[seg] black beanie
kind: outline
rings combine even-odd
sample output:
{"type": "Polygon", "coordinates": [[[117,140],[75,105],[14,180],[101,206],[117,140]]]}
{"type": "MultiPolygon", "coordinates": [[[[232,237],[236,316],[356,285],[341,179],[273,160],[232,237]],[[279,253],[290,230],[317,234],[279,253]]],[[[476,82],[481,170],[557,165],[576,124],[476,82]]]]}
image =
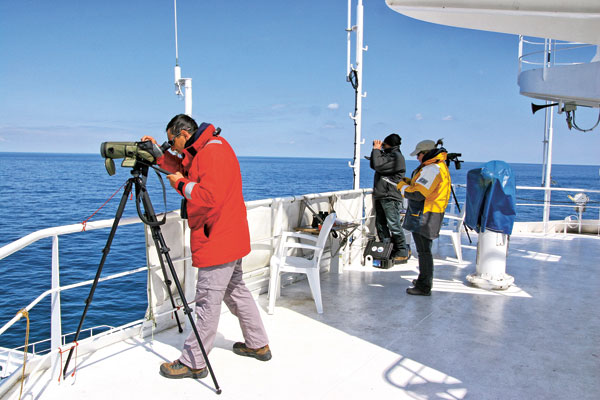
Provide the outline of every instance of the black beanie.
{"type": "Polygon", "coordinates": [[[384,143],[392,147],[399,146],[401,145],[401,140],[400,136],[394,133],[392,133],[385,138],[383,142],[384,143]]]}

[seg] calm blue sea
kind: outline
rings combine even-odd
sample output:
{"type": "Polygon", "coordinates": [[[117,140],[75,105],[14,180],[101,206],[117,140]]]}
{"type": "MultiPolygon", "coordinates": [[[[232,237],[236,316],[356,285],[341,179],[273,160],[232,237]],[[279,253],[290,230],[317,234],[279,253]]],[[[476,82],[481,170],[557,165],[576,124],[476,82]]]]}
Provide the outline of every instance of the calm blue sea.
{"type": "MultiPolygon", "coordinates": [[[[129,169],[117,167],[117,174],[111,177],[106,173],[103,160],[99,155],[79,154],[0,153],[0,247],[34,231],[55,226],[79,223],[87,219],[130,178],[129,169]]],[[[240,157],[245,199],[249,200],[321,192],[351,189],[353,177],[346,159],[240,157]]],[[[0,261],[0,327],[45,290],[50,289],[51,239],[44,239],[0,261]]],[[[141,273],[116,281],[99,283],[83,328],[105,324],[115,326],[143,317],[146,306],[145,274],[141,273]]],[[[108,234],[108,229],[80,235],[62,236],[60,243],[61,285],[94,278],[108,234]]],[[[145,265],[144,240],[141,226],[126,226],[118,229],[103,271],[103,276],[145,265]]],[[[600,189],[599,167],[593,166],[555,165],[552,172],[555,186],[600,189]]],[[[87,298],[89,287],[62,292],[63,333],[75,332],[87,298]]],[[[156,213],[179,208],[180,197],[167,186],[167,206],[163,205],[162,187],[152,171],[147,184],[156,213]]],[[[49,300],[43,300],[31,313],[31,342],[49,338],[49,300]]],[[[540,186],[542,166],[533,164],[512,164],[518,186],[540,186]]],[[[21,321],[0,337],[0,347],[15,347],[24,344],[25,321],[21,321]]],[[[114,218],[122,190],[94,216],[93,220],[114,218]]],[[[453,183],[465,183],[467,170],[478,167],[482,163],[465,162],[460,170],[451,165],[453,183]]],[[[373,174],[366,160],[361,161],[361,187],[372,187],[373,174]]],[[[541,220],[541,210],[518,209],[518,220],[541,220]]],[[[518,201],[540,201],[543,197],[541,193],[525,192],[518,201]]],[[[134,202],[129,202],[123,217],[136,216],[134,202]]],[[[575,213],[570,210],[553,210],[552,219],[575,213]]],[[[407,160],[407,168],[410,172],[418,165],[415,160],[407,160]]],[[[566,193],[553,196],[553,200],[569,201],[566,193]]],[[[464,198],[464,192],[458,190],[459,201],[464,198]]],[[[587,218],[599,218],[596,213],[587,218]]]]}

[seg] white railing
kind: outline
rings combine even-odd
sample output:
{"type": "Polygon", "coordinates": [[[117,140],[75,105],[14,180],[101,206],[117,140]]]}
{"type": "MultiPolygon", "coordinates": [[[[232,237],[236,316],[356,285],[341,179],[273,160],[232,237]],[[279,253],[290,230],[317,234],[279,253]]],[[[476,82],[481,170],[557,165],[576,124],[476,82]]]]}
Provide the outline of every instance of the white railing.
{"type": "Polygon", "coordinates": [[[529,40],[520,35],[519,44],[519,52],[518,56],[519,64],[519,75],[524,69],[533,68],[547,68],[553,66],[575,65],[589,63],[592,59],[589,54],[598,50],[596,45],[573,42],[565,42],[548,39],[542,40],[538,39],[529,40]],[[560,62],[556,60],[559,55],[565,60],[570,60],[560,62]]]}
{"type": "MultiPolygon", "coordinates": [[[[543,233],[553,232],[558,228],[565,233],[569,230],[577,230],[579,234],[586,230],[595,232],[600,236],[600,201],[596,200],[591,200],[585,205],[579,205],[571,200],[557,201],[556,198],[552,202],[551,197],[552,192],[561,192],[567,194],[575,194],[579,193],[600,195],[600,190],[577,188],[540,187],[520,186],[516,185],[516,190],[517,222],[537,222],[519,219],[519,210],[527,207],[544,209],[542,217],[539,221],[543,223],[543,233]],[[551,222],[548,217],[550,208],[559,208],[567,210],[573,210],[574,214],[571,214],[561,220],[559,224],[551,222]],[[540,192],[544,192],[544,198],[535,198],[535,196],[527,196],[522,193],[527,191],[540,192]],[[594,215],[586,220],[584,217],[584,212],[594,215]]],[[[461,198],[466,190],[466,185],[462,184],[452,185],[457,190],[461,190],[461,198]]],[[[449,208],[452,213],[454,209],[453,200],[450,198],[449,208]]]]}
{"type": "Polygon", "coordinates": [[[552,192],[563,192],[575,194],[579,193],[588,194],[600,194],[600,190],[576,188],[539,187],[517,186],[517,191],[543,191],[545,195],[545,200],[529,199],[522,197],[517,193],[517,207],[544,207],[543,220],[543,231],[546,232],[550,231],[549,208],[556,208],[571,209],[577,214],[566,217],[562,222],[562,226],[561,230],[566,233],[569,228],[577,228],[578,233],[582,233],[582,228],[587,227],[596,227],[597,234],[600,234],[600,203],[597,201],[590,201],[585,204],[578,204],[573,201],[556,201],[552,202],[551,197],[552,192]],[[598,210],[596,221],[584,222],[583,214],[585,210],[598,210]],[[522,200],[529,201],[527,202],[521,202],[522,200]]]}
{"type": "MultiPolygon", "coordinates": [[[[270,249],[274,248],[273,243],[278,237],[283,229],[291,229],[311,215],[309,211],[300,207],[301,202],[310,202],[315,207],[335,203],[339,214],[344,215],[349,222],[358,222],[364,225],[370,218],[370,207],[365,205],[365,198],[371,193],[370,189],[361,189],[252,201],[246,203],[251,229],[253,252],[255,252],[254,246],[266,241],[270,249]],[[270,209],[273,216],[270,222],[270,229],[266,230],[257,225],[264,223],[259,212],[261,207],[270,209]],[[359,197],[346,203],[344,197],[354,198],[359,197]],[[354,207],[359,201],[361,207],[354,207]],[[282,212],[286,213],[284,222],[282,212]],[[293,208],[295,212],[288,213],[293,208]],[[253,222],[256,226],[252,230],[253,222]],[[352,210],[346,209],[353,206],[352,210]]],[[[60,286],[59,241],[59,236],[77,233],[83,233],[112,227],[114,219],[88,222],[84,230],[82,224],[75,224],[44,229],[34,232],[0,248],[0,260],[5,258],[21,250],[42,239],[52,238],[52,278],[51,288],[45,291],[23,309],[29,312],[46,297],[51,297],[51,327],[50,338],[31,344],[28,350],[29,357],[34,357],[45,353],[44,357],[51,356],[51,369],[55,370],[59,361],[59,348],[65,344],[66,337],[73,334],[62,335],[62,328],[60,308],[60,292],[92,284],[94,280],[87,280],[64,286],[60,286]],[[49,340],[51,348],[37,351],[38,345],[47,344],[49,340]]],[[[23,347],[12,349],[4,349],[0,359],[3,379],[22,362],[23,347]]],[[[99,283],[146,271],[152,266],[147,265],[100,278],[99,283]]],[[[0,329],[0,336],[21,319],[23,315],[19,312],[0,329]]],[[[118,327],[109,327],[98,335],[105,335],[142,322],[141,320],[118,327]]],[[[119,226],[143,223],[138,217],[120,219],[119,226]]],[[[167,220],[179,220],[179,212],[168,212],[167,220]]],[[[249,264],[255,264],[259,267],[264,264],[264,257],[259,257],[256,261],[250,260],[249,264]]],[[[189,261],[191,256],[173,258],[172,262],[189,261]]],[[[89,337],[93,337],[98,327],[89,328],[89,337]]],[[[251,266],[248,276],[253,274],[252,268],[259,269],[251,266]]],[[[172,313],[172,309],[161,313],[162,314],[172,313]]]]}
{"type": "MultiPolygon", "coordinates": [[[[86,281],[62,287],[60,285],[59,242],[59,236],[63,235],[90,231],[107,228],[112,226],[114,220],[101,220],[87,223],[84,230],[82,224],[75,224],[39,230],[28,235],[0,248],[0,260],[5,258],[14,253],[21,250],[42,239],[48,238],[52,238],[51,289],[47,290],[41,294],[32,302],[24,308],[28,312],[46,297],[51,296],[51,331],[50,340],[51,348],[56,349],[62,344],[62,330],[60,304],[60,292],[82,286],[89,285],[94,281],[86,281]]],[[[0,329],[0,336],[23,317],[23,314],[19,312],[0,329]]],[[[146,270],[144,267],[102,278],[102,281],[114,279],[119,277],[146,270]]],[[[121,219],[119,226],[140,223],[142,222],[137,218],[121,219]]],[[[57,359],[55,355],[51,364],[56,365],[57,359]]]]}

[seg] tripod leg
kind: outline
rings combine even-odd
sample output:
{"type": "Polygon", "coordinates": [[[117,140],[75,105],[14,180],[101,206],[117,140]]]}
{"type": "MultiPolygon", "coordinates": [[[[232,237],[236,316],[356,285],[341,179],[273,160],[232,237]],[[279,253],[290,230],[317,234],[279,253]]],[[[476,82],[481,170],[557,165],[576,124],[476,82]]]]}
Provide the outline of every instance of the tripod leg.
{"type": "MultiPolygon", "coordinates": [[[[179,333],[184,331],[177,312],[177,306],[174,299],[171,288],[172,281],[169,278],[163,260],[163,254],[168,254],[169,250],[165,243],[161,243],[158,238],[159,229],[158,231],[154,228],[159,228],[158,225],[150,225],[153,239],[159,260],[165,283],[167,287],[171,304],[174,310],[174,314],[177,322],[179,333]]],[[[143,178],[139,178],[136,182],[136,196],[140,196],[143,204],[146,217],[150,223],[155,223],[158,221],[148,194],[145,188],[145,182],[143,178]]],[[[182,300],[186,300],[183,297],[182,300]]]]}
{"type": "MultiPolygon", "coordinates": [[[[451,188],[451,192],[453,196],[456,206],[460,214],[461,211],[459,203],[455,194],[455,192],[452,186],[450,186],[451,188]]],[[[465,222],[463,220],[463,226],[465,229],[465,233],[466,233],[469,240],[469,243],[472,243],[472,241],[469,234],[468,229],[465,222]]]]}
{"type": "MultiPolygon", "coordinates": [[[[108,254],[126,204],[127,200],[132,188],[134,178],[130,178],[127,182],[117,210],[111,230],[104,249],[102,250],[103,254],[98,268],[89,294],[85,302],[85,307],[80,320],[73,342],[77,341],[79,337],[86,315],[93,298],[94,293],[96,288],[106,259],[108,254]]],[[[74,347],[72,347],[69,352],[63,371],[63,379],[66,378],[68,367],[73,353],[74,347]]]]}
{"type": "MultiPolygon", "coordinates": [[[[217,394],[221,394],[222,390],[219,386],[201,339],[192,316],[192,311],[187,302],[184,291],[179,280],[172,261],[169,254],[169,251],[159,225],[151,226],[154,240],[158,243],[157,248],[159,258],[165,257],[170,272],[179,295],[183,303],[184,313],[187,315],[191,325],[214,384],[217,394]]],[[[156,216],[149,197],[144,187],[138,188],[138,183],[143,187],[144,181],[136,181],[136,194],[140,189],[145,212],[149,220],[153,222],[157,221],[156,216]]]]}
{"type": "MultiPolygon", "coordinates": [[[[163,255],[169,253],[169,248],[165,246],[166,247],[161,247],[161,243],[158,239],[157,231],[155,228],[161,229],[157,227],[151,227],[152,237],[154,241],[162,271],[165,283],[167,287],[170,299],[171,304],[174,310],[174,314],[177,322],[179,332],[182,333],[183,329],[177,311],[177,306],[174,299],[171,288],[172,281],[169,278],[164,264],[163,255]]],[[[185,301],[184,297],[181,301],[185,301]]]]}
{"type": "MultiPolygon", "coordinates": [[[[170,271],[179,294],[183,302],[184,312],[188,317],[198,343],[214,384],[217,394],[221,394],[221,389],[219,386],[215,376],[207,354],[202,342],[198,331],[194,322],[191,309],[186,301],[184,292],[182,288],[169,254],[168,251],[165,255],[170,271]]],[[[164,238],[163,238],[159,227],[156,227],[161,241],[164,245],[164,238]]]]}

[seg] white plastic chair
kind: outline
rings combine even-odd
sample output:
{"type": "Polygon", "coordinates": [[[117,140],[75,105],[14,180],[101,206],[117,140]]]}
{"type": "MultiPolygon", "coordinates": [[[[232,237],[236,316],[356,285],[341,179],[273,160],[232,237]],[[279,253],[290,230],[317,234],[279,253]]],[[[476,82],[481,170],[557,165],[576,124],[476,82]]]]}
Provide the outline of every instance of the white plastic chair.
{"type": "MultiPolygon", "coordinates": [[[[467,208],[463,206],[461,213],[458,215],[450,213],[445,213],[444,218],[452,220],[448,225],[440,230],[440,236],[445,235],[451,238],[453,247],[457,257],[459,263],[463,263],[462,255],[461,240],[462,232],[464,229],[463,224],[465,217],[466,209],[467,208]]],[[[439,249],[439,237],[438,239],[438,251],[439,249]]]]}
{"type": "Polygon", "coordinates": [[[323,313],[320,285],[320,262],[327,239],[336,218],[336,214],[332,213],[325,218],[318,236],[316,236],[295,232],[283,232],[280,244],[276,253],[271,257],[270,266],[269,298],[268,313],[273,315],[276,297],[278,297],[280,290],[280,274],[283,272],[302,273],[306,274],[314,301],[319,314],[323,313]],[[308,258],[287,255],[290,249],[296,249],[313,250],[312,256],[308,258]],[[294,239],[303,239],[313,242],[314,244],[297,243],[294,239]],[[292,238],[292,242],[287,240],[292,238]]]}

